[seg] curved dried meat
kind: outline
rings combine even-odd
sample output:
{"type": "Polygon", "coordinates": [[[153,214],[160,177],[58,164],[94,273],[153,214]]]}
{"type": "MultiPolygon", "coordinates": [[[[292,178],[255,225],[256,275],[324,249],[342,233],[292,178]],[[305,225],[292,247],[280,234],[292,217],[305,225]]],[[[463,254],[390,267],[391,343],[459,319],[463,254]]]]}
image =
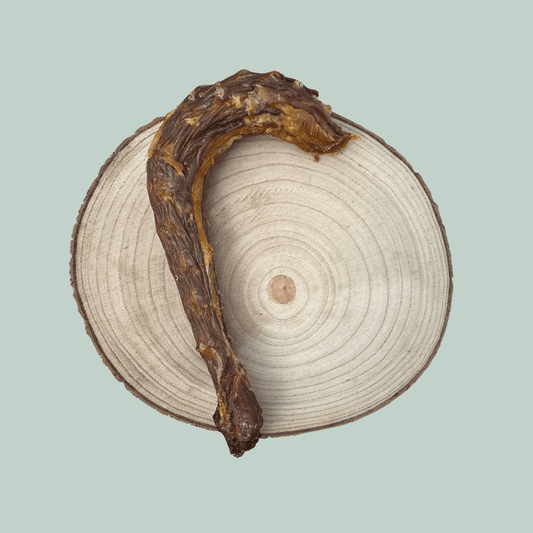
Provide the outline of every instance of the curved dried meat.
{"type": "Polygon", "coordinates": [[[213,251],[207,239],[202,210],[205,178],[220,154],[227,150],[235,140],[247,136],[268,134],[293,144],[317,158],[321,154],[337,155],[356,136],[345,132],[330,119],[331,108],[318,101],[318,92],[309,89],[299,82],[274,71],[262,75],[243,70],[228,78],[211,86],[199,86],[175,109],[167,115],[150,146],[147,167],[149,195],[155,218],[157,232],[165,251],[170,270],[176,282],[197,343],[197,349],[206,363],[217,393],[218,405],[213,417],[216,427],[225,437],[231,453],[238,457],[257,443],[263,421],[261,410],[243,365],[236,356],[224,321],[220,295],[216,284],[213,251]]]}

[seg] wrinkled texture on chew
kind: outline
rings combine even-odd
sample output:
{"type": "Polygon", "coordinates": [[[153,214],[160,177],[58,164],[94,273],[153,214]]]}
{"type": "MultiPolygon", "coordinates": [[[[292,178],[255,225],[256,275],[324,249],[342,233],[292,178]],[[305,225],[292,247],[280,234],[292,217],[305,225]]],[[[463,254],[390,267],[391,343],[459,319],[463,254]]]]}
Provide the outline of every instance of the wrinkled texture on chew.
{"type": "Polygon", "coordinates": [[[319,102],[316,91],[308,89],[302,84],[277,72],[258,74],[243,70],[221,82],[196,88],[180,105],[166,116],[149,149],[147,168],[149,197],[154,213],[157,231],[165,251],[170,270],[177,284],[186,314],[191,324],[199,352],[207,365],[217,393],[218,405],[213,418],[217,428],[225,437],[231,453],[238,457],[257,443],[263,421],[261,410],[243,365],[236,357],[223,318],[221,301],[216,281],[212,247],[208,243],[202,210],[205,178],[217,159],[235,140],[246,136],[268,134],[291,143],[318,159],[319,154],[337,154],[356,136],[345,132],[330,119],[331,108],[319,102]]]}

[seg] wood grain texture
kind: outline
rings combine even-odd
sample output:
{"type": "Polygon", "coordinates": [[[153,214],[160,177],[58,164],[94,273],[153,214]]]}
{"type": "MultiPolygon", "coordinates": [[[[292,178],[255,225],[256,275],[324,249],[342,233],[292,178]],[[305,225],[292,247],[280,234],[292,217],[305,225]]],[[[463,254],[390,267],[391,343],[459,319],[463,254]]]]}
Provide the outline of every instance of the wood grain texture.
{"type": "MultiPolygon", "coordinates": [[[[428,366],[439,347],[448,320],[452,291],[450,250],[438,210],[422,180],[399,154],[370,132],[334,114],[335,120],[346,130],[361,136],[336,157],[323,156],[318,163],[295,147],[274,138],[262,137],[238,140],[210,172],[205,209],[226,319],[237,356],[244,363],[263,412],[263,436],[282,436],[348,423],[381,408],[410,387],[428,366]],[[272,281],[290,278],[291,299],[273,298],[272,281]]],[[[146,153],[161,120],[157,119],[124,142],[103,167],[83,205],[73,234],[71,272],[74,293],[89,334],[109,368],[135,395],[163,413],[204,428],[215,429],[211,416],[217,403],[210,376],[199,354],[157,234],[146,190],[146,153]]]]}

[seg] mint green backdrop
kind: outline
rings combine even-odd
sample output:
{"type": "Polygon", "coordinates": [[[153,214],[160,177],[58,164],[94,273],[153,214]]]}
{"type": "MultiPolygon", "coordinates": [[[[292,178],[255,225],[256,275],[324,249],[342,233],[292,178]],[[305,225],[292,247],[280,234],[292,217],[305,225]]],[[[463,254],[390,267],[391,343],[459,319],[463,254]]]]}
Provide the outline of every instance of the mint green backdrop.
{"type": "Polygon", "coordinates": [[[524,1],[297,2],[272,0],[266,2],[54,1],[3,4],[1,25],[2,209],[2,345],[1,530],[10,533],[305,531],[410,532],[531,532],[531,384],[533,354],[530,341],[531,315],[532,71],[531,4],[524,1]],[[259,72],[275,69],[320,91],[321,99],[339,113],[376,133],[399,151],[424,178],[439,206],[451,246],[455,289],[448,331],[431,366],[409,391],[377,413],[342,427],[300,436],[267,440],[240,459],[231,458],[221,436],[163,416],[129,394],[102,363],[85,331],[69,286],[70,235],[80,206],[100,167],[120,142],[146,123],[172,109],[197,85],[215,82],[243,68],[259,72]]]}

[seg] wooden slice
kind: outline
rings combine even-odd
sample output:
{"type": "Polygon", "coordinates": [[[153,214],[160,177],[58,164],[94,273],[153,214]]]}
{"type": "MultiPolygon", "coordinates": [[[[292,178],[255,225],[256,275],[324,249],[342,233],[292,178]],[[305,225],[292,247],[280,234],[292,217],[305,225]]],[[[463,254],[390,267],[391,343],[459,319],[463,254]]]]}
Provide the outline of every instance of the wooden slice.
{"type": "MultiPolygon", "coordinates": [[[[371,132],[337,115],[332,116],[344,129],[361,136],[336,157],[322,156],[319,162],[292,145],[267,136],[239,140],[218,161],[209,176],[205,206],[226,322],[239,360],[243,361],[264,414],[263,436],[281,436],[325,428],[356,420],[386,405],[412,385],[430,363],[441,342],[450,312],[452,276],[449,248],[438,210],[425,184],[402,157],[371,132]]],[[[71,272],[73,291],[88,332],[105,363],[133,394],[163,413],[201,427],[215,429],[212,417],[217,404],[212,381],[199,354],[157,234],[146,190],[147,149],[162,120],[158,118],[123,142],[102,168],[81,209],[73,234],[71,272]]]]}

